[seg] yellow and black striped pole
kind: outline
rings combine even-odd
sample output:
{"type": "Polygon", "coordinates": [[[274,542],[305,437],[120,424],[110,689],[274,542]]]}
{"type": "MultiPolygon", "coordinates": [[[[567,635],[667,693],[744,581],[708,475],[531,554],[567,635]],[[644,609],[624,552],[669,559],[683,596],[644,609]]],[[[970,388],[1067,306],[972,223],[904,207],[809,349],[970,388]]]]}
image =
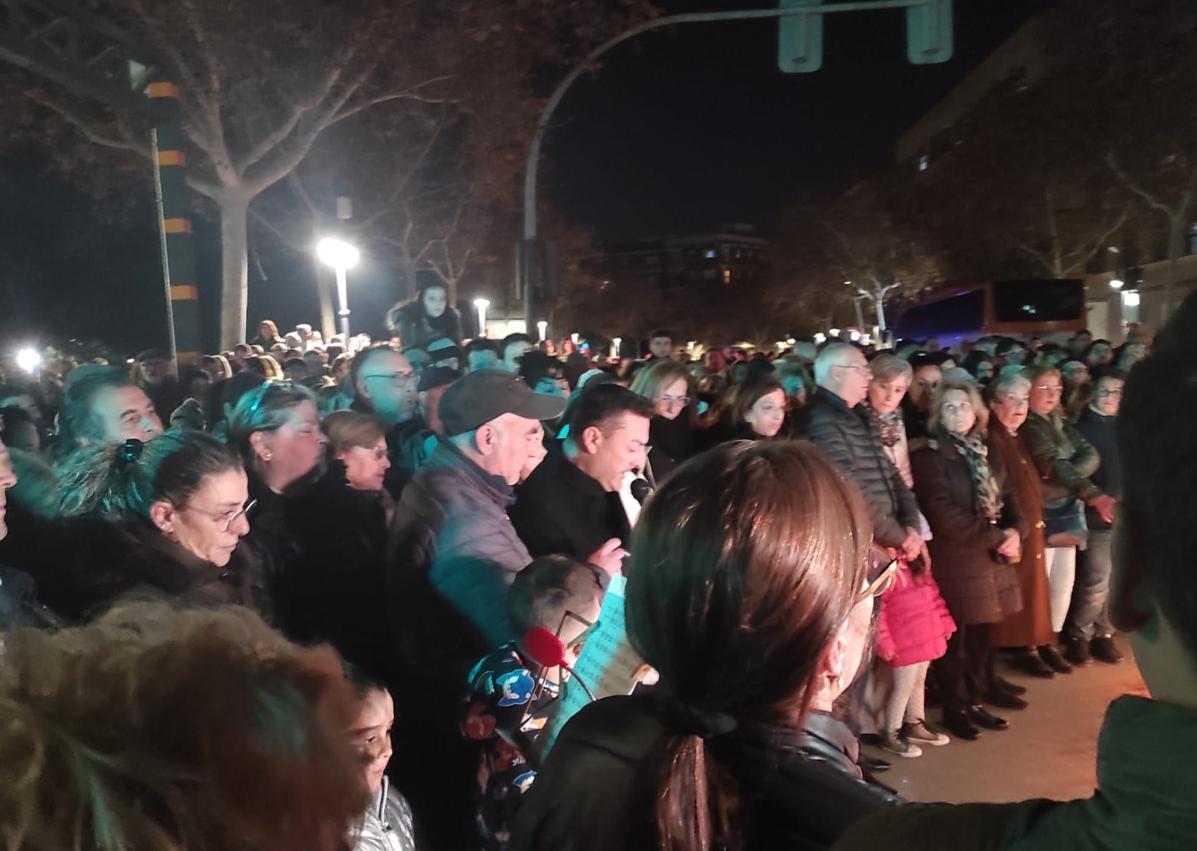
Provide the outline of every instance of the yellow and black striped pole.
{"type": "Polygon", "coordinates": [[[152,135],[156,190],[171,348],[178,365],[197,365],[201,352],[201,333],[189,193],[186,181],[186,155],[184,150],[178,85],[165,81],[154,81],[148,87],[154,119],[152,135]]]}

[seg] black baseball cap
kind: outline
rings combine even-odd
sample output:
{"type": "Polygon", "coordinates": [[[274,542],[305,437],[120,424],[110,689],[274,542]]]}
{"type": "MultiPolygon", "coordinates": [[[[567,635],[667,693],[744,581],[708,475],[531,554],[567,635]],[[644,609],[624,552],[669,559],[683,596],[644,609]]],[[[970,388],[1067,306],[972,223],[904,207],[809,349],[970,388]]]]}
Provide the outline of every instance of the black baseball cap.
{"type": "Polygon", "coordinates": [[[514,374],[499,370],[481,370],[467,375],[457,381],[443,394],[438,410],[446,435],[453,436],[474,430],[508,412],[528,419],[543,420],[555,418],[564,411],[565,399],[535,393],[514,374]]]}

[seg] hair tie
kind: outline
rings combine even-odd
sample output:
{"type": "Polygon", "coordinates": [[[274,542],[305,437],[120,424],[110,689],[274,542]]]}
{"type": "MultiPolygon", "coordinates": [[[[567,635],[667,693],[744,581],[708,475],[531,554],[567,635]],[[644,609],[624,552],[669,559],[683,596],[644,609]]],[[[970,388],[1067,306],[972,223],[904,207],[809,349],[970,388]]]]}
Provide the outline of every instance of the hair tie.
{"type": "Polygon", "coordinates": [[[123,465],[131,464],[136,462],[141,458],[145,445],[140,439],[130,438],[124,442],[118,454],[118,461],[123,465]]]}
{"type": "Polygon", "coordinates": [[[680,734],[697,736],[707,740],[730,734],[738,728],[738,721],[729,714],[702,709],[675,699],[663,698],[660,703],[667,725],[680,734]]]}

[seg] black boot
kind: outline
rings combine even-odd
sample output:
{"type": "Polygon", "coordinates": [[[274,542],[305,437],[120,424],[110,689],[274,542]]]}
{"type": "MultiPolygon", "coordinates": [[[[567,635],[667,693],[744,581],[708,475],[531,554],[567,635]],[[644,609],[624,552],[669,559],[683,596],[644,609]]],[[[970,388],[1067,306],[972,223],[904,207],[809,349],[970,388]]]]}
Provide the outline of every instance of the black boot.
{"type": "Polygon", "coordinates": [[[1071,674],[1074,668],[1063,657],[1055,646],[1051,645],[1045,645],[1038,648],[1038,653],[1041,660],[1057,673],[1064,674],[1071,674]]]}
{"type": "Polygon", "coordinates": [[[964,711],[944,713],[941,726],[945,729],[955,738],[960,740],[973,741],[977,739],[979,734],[977,727],[972,724],[964,711]]]}
{"type": "Polygon", "coordinates": [[[1011,666],[1018,670],[1038,678],[1054,678],[1054,670],[1050,667],[1031,649],[1017,653],[1010,661],[1011,666]]]}

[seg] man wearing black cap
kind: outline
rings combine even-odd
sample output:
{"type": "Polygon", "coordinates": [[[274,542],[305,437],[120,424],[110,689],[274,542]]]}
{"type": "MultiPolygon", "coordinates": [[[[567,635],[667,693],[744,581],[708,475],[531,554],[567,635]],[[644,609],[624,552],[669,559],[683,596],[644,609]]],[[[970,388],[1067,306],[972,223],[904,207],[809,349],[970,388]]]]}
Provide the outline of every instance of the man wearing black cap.
{"type": "Polygon", "coordinates": [[[478,758],[475,746],[462,740],[458,733],[462,689],[471,665],[491,649],[516,638],[506,612],[506,588],[532,559],[505,513],[514,500],[514,487],[531,458],[541,456],[542,421],[562,414],[564,400],[534,393],[511,373],[487,369],[459,379],[446,390],[437,408],[444,432],[431,456],[404,490],[396,514],[387,569],[387,592],[390,621],[398,649],[397,693],[413,696],[404,706],[396,739],[399,750],[408,749],[397,762],[399,771],[412,773],[395,778],[411,803],[432,849],[478,847],[473,818],[478,758]]]}
{"type": "Polygon", "coordinates": [[[149,349],[139,353],[136,357],[137,370],[136,383],[149,397],[160,417],[167,419],[183,400],[183,393],[174,374],[172,357],[169,352],[161,349],[149,349]]]}

